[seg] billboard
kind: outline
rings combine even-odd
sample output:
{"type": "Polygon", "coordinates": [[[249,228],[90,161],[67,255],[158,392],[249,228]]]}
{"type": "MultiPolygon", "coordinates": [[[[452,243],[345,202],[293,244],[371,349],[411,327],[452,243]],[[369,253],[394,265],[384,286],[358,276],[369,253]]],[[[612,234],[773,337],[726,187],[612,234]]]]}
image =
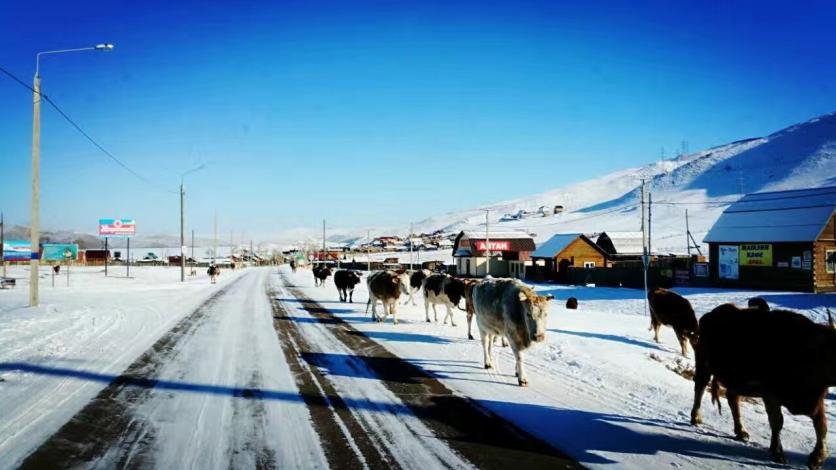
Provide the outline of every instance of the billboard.
{"type": "Polygon", "coordinates": [[[739,254],[741,266],[772,266],[772,244],[741,244],[739,254]]]}
{"type": "Polygon", "coordinates": [[[739,277],[739,250],[737,245],[719,245],[719,278],[726,279],[737,280],[739,277]]]}
{"type": "Polygon", "coordinates": [[[99,224],[98,233],[100,237],[131,237],[136,235],[136,222],[132,219],[99,219],[99,224]]]}
{"type": "Polygon", "coordinates": [[[487,247],[491,251],[510,251],[510,241],[506,240],[491,240],[487,243],[483,240],[476,240],[476,251],[485,251],[487,247]]]}
{"type": "Polygon", "coordinates": [[[2,249],[4,261],[25,261],[30,260],[31,252],[31,241],[11,240],[5,240],[2,249]]]}
{"type": "Polygon", "coordinates": [[[43,252],[42,256],[45,261],[60,261],[77,260],[78,256],[78,244],[42,244],[43,252]]]}

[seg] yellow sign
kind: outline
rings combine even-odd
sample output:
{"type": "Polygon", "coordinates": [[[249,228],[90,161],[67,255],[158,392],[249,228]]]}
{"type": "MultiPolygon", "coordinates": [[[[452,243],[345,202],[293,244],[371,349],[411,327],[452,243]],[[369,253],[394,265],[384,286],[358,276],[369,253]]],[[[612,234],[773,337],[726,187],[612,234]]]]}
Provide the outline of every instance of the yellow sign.
{"type": "Polygon", "coordinates": [[[772,266],[772,244],[744,244],[740,245],[739,264],[742,266],[772,266]]]}

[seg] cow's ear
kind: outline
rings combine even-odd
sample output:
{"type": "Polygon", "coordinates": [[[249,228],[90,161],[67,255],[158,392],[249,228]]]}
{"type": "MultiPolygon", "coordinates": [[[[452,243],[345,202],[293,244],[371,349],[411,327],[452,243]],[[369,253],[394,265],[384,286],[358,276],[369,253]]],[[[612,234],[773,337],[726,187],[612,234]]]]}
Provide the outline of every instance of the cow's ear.
{"type": "Polygon", "coordinates": [[[519,300],[522,302],[524,302],[529,299],[528,298],[526,294],[524,292],[520,291],[518,295],[519,295],[519,300]]]}
{"type": "Polygon", "coordinates": [[[400,279],[398,277],[394,277],[390,280],[392,280],[393,284],[397,284],[400,283],[400,279]]]}

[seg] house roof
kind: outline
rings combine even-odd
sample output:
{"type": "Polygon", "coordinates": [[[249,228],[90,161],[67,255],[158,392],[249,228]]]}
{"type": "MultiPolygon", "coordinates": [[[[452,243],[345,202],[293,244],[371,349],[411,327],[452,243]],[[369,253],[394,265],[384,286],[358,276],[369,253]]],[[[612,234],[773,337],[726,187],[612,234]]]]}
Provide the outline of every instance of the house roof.
{"type": "Polygon", "coordinates": [[[643,254],[643,235],[641,231],[608,231],[600,234],[596,240],[597,244],[606,251],[611,251],[606,240],[611,241],[613,252],[609,254],[627,255],[639,255],[643,254]]]}
{"type": "Polygon", "coordinates": [[[707,243],[726,242],[811,242],[816,240],[836,208],[836,187],[824,187],[811,189],[755,193],[746,195],[726,209],[711,228],[703,241],[707,243]]]}
{"type": "Polygon", "coordinates": [[[602,249],[585,235],[578,233],[570,233],[568,234],[556,234],[544,243],[540,244],[536,250],[532,255],[533,258],[552,258],[556,256],[566,249],[571,243],[578,239],[582,239],[602,254],[606,256],[606,252],[602,249]]]}
{"type": "MultiPolygon", "coordinates": [[[[510,240],[510,251],[523,252],[529,252],[534,251],[536,247],[533,239],[531,235],[525,232],[519,231],[499,231],[495,232],[491,231],[487,234],[492,241],[499,240],[510,240]]],[[[485,232],[473,230],[463,230],[456,238],[454,242],[453,249],[454,254],[460,250],[461,240],[466,239],[472,241],[485,241],[485,232]]]]}

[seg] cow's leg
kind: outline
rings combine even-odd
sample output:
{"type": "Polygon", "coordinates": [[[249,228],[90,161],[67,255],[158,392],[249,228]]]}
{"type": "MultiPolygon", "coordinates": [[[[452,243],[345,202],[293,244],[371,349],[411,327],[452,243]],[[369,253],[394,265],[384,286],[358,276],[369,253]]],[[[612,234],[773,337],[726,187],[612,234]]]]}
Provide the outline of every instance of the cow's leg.
{"type": "Polygon", "coordinates": [[[742,423],[740,413],[740,396],[729,390],[726,391],[727,396],[727,400],[731,411],[734,425],[734,432],[737,439],[747,443],[749,439],[749,434],[742,423]]]}
{"type": "Polygon", "coordinates": [[[431,321],[429,315],[429,300],[428,300],[425,295],[424,301],[425,305],[425,310],[426,322],[430,322],[431,321]]]}
{"type": "Polygon", "coordinates": [[[816,445],[809,458],[808,466],[813,469],[820,469],[828,455],[828,451],[826,442],[827,428],[827,418],[825,413],[823,400],[821,400],[818,407],[818,411],[811,416],[814,426],[816,434],[816,445]]]}
{"type": "Polygon", "coordinates": [[[685,334],[680,330],[675,330],[675,332],[681,348],[681,353],[684,357],[688,358],[688,353],[687,342],[688,340],[685,334]]]}
{"type": "Polygon", "coordinates": [[[490,369],[493,367],[492,362],[491,353],[492,335],[484,331],[480,331],[483,349],[484,357],[484,369],[490,369]]]}
{"type": "Polygon", "coordinates": [[[474,338],[471,333],[472,329],[472,325],[473,313],[468,312],[467,314],[468,334],[468,338],[469,340],[473,340],[474,338]]]}
{"type": "Polygon", "coordinates": [[[437,307],[436,303],[432,303],[432,307],[434,314],[434,322],[438,323],[437,322],[437,307]]]}
{"type": "Polygon", "coordinates": [[[389,309],[390,307],[390,313],[393,317],[393,325],[397,325],[398,321],[397,316],[397,299],[390,303],[389,309]]]}
{"type": "Polygon", "coordinates": [[[447,320],[448,316],[449,317],[451,325],[451,326],[455,327],[458,326],[454,323],[453,310],[452,306],[450,304],[446,304],[447,313],[444,319],[444,324],[446,324],[447,320]]]}
{"type": "Polygon", "coordinates": [[[653,330],[654,334],[654,341],[658,343],[660,342],[659,336],[659,332],[661,325],[661,324],[655,317],[651,315],[651,329],[653,330]]]}
{"type": "Polygon", "coordinates": [[[784,454],[780,438],[780,434],[783,426],[783,416],[780,403],[772,397],[763,397],[764,403],[768,417],[771,429],[771,435],[770,454],[773,461],[777,463],[786,464],[787,460],[784,454]]]}
{"type": "Polygon", "coordinates": [[[348,291],[349,303],[353,303],[353,288],[348,291]]]}
{"type": "Polygon", "coordinates": [[[519,386],[525,387],[529,384],[524,370],[523,359],[523,351],[519,349],[517,345],[512,342],[511,345],[514,355],[516,359],[516,373],[518,380],[519,386]]]}
{"type": "Polygon", "coordinates": [[[695,354],[696,358],[695,374],[694,379],[694,399],[691,414],[691,425],[697,425],[702,424],[702,419],[700,411],[703,396],[706,388],[711,378],[711,374],[709,368],[701,354],[697,351],[695,354]]]}
{"type": "Polygon", "coordinates": [[[414,299],[414,293],[417,291],[411,287],[410,286],[409,295],[409,300],[413,306],[417,306],[417,305],[414,299]]]}

